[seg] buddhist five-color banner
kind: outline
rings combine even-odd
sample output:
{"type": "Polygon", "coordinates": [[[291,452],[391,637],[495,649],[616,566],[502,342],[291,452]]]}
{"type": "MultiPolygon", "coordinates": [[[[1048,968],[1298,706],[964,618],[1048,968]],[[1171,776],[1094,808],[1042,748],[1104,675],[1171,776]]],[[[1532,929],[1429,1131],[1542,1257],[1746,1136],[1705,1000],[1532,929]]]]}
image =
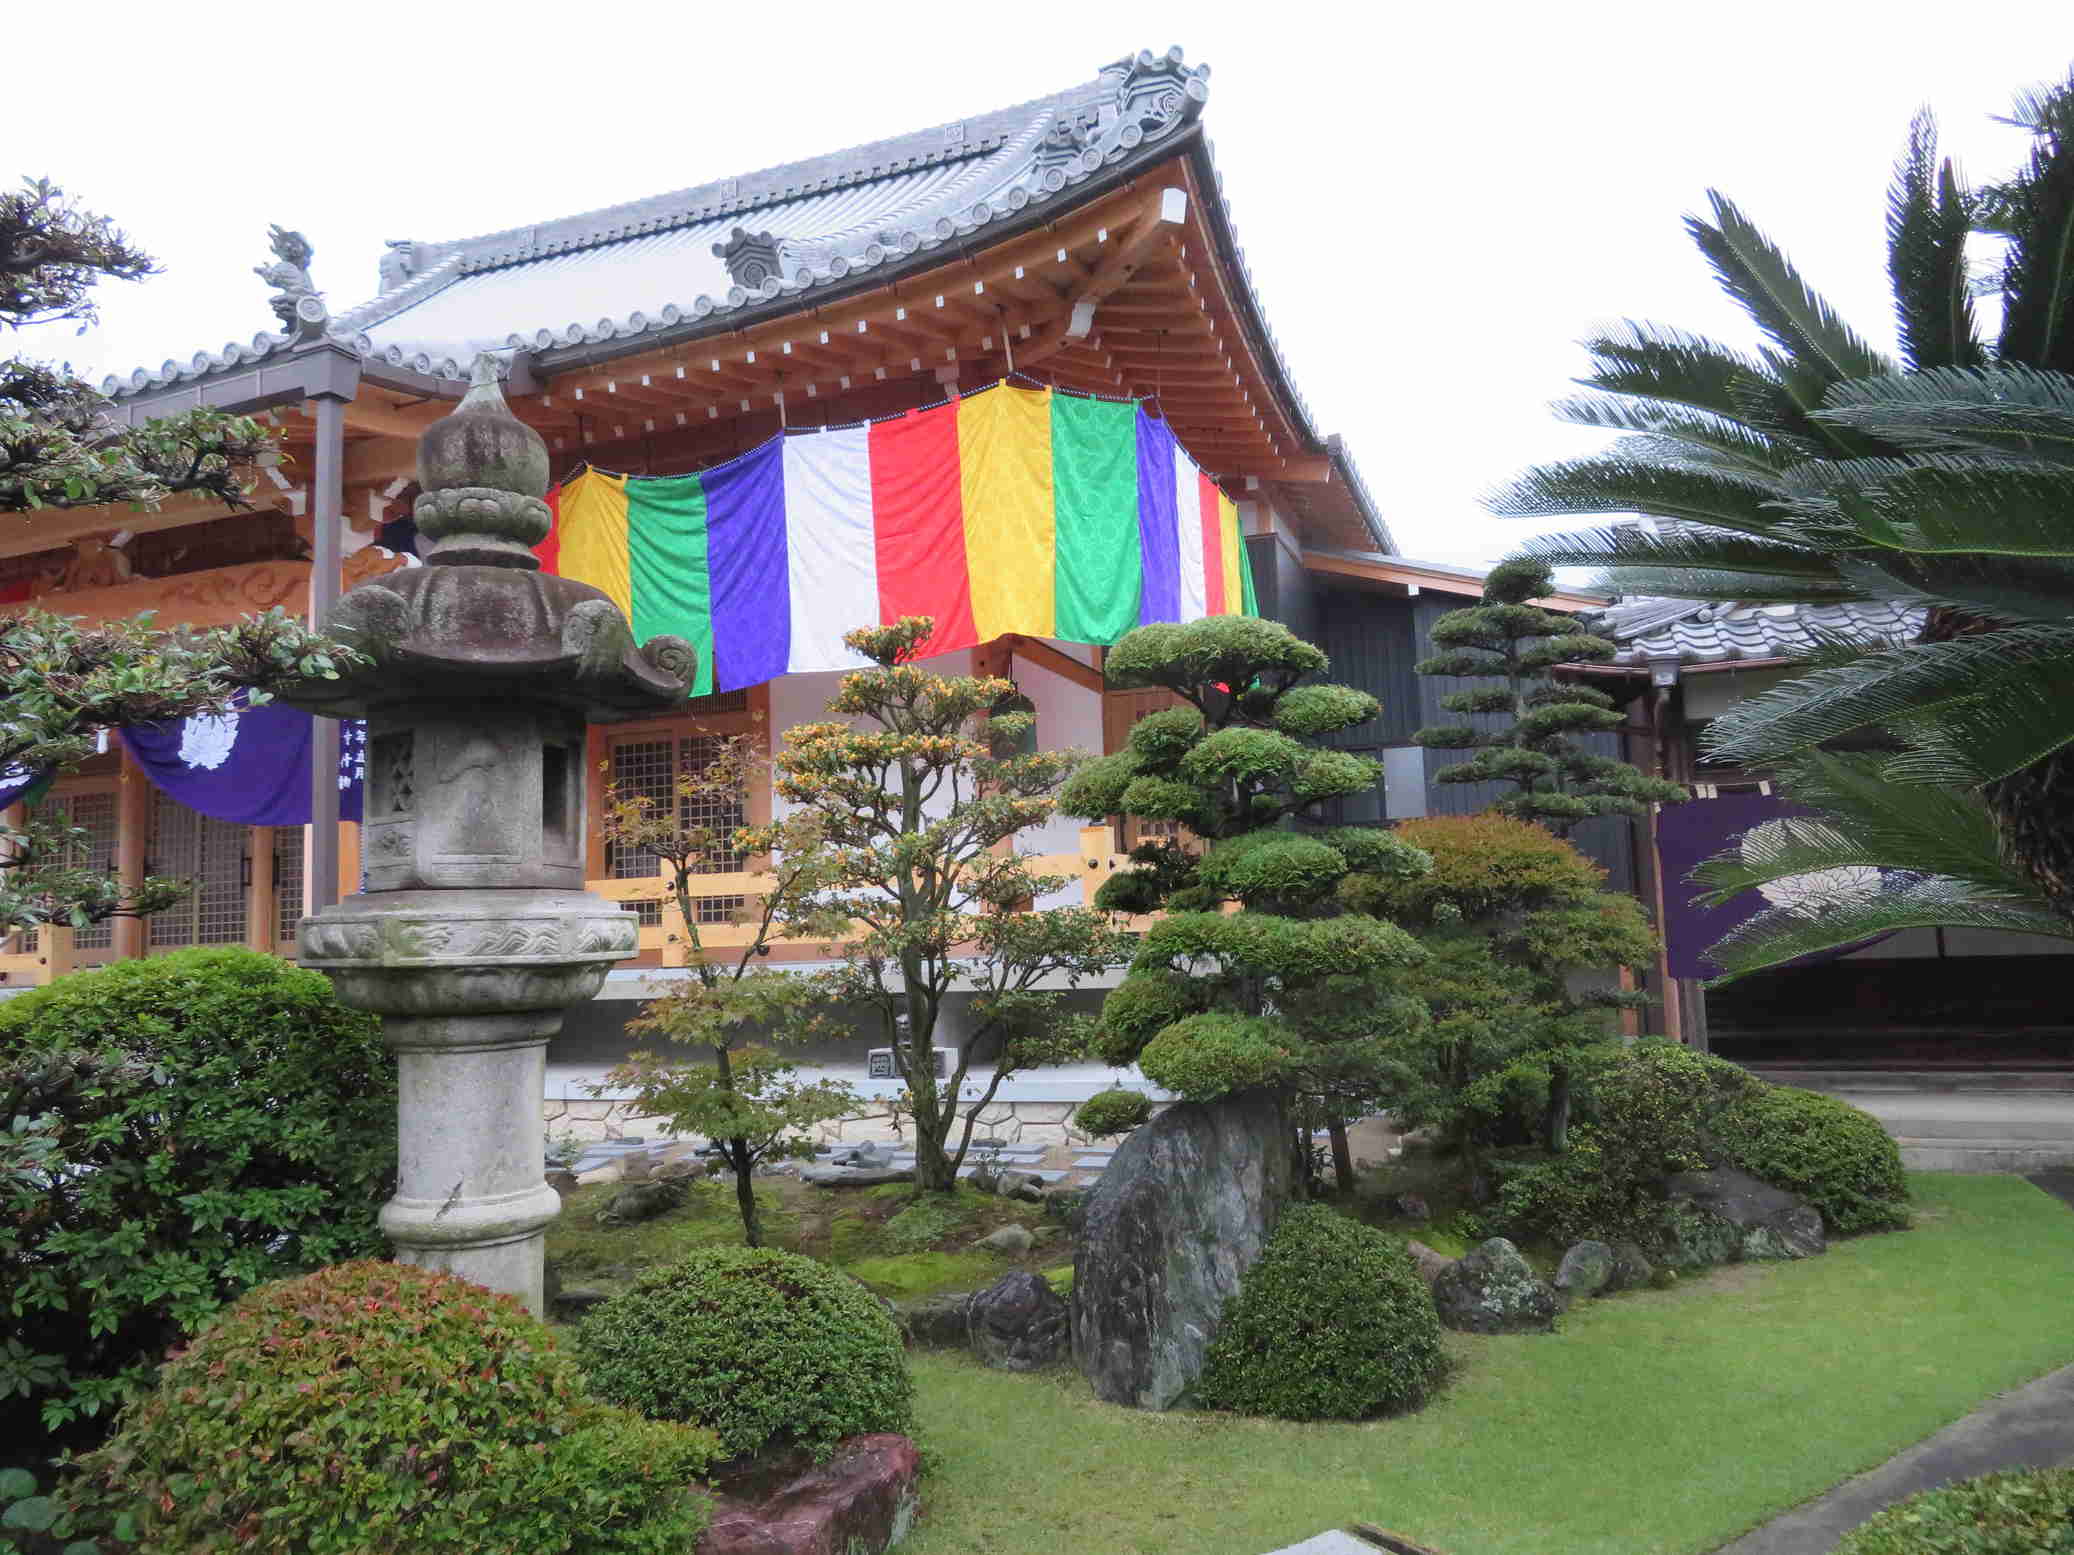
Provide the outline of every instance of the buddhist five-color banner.
{"type": "Polygon", "coordinates": [[[700,652],[696,694],[745,688],[789,672],[852,669],[863,664],[840,641],[848,629],[926,614],[936,623],[925,653],[949,652],[1013,633],[1107,646],[1138,625],[1258,611],[1235,506],[1141,405],[1003,385],[871,425],[786,433],[723,465],[696,475],[644,478],[587,470],[549,494],[556,529],[539,550],[545,569],[592,584],[621,605],[639,642],[662,632],[687,638],[700,652]]]}

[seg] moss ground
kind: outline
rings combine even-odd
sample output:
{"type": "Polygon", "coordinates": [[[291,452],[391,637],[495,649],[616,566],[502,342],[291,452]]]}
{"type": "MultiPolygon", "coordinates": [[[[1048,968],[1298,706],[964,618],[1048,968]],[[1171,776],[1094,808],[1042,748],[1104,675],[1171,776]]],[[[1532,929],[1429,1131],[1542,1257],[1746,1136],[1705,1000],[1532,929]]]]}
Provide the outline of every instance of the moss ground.
{"type": "MultiPolygon", "coordinates": [[[[983,1286],[1016,1268],[1045,1269],[1072,1261],[1070,1235],[1038,1205],[1002,1199],[961,1186],[955,1194],[919,1194],[907,1184],[890,1184],[868,1189],[825,1189],[776,1176],[758,1181],[759,1215],[769,1244],[814,1256],[854,1275],[892,1300],[983,1286]],[[1040,1239],[1028,1255],[1014,1258],[975,1245],[991,1231],[1008,1224],[1023,1225],[1040,1239]]],[[[623,1288],[644,1270],[671,1262],[704,1245],[739,1243],[743,1238],[731,1180],[706,1180],[692,1189],[684,1206],[655,1219],[630,1226],[603,1226],[595,1218],[615,1191],[608,1184],[579,1189],[547,1232],[547,1258],[564,1283],[611,1292],[623,1288]]]]}

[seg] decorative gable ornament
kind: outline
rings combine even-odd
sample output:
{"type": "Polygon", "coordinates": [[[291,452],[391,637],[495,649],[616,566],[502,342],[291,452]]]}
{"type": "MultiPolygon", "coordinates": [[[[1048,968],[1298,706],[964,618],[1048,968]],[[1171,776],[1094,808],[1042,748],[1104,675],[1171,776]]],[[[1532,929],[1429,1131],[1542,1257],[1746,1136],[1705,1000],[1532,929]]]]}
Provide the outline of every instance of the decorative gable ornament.
{"type": "Polygon", "coordinates": [[[783,282],[780,243],[769,230],[752,233],[737,225],[726,241],[712,245],[712,254],[722,261],[732,280],[747,292],[760,292],[768,281],[783,282]]]}

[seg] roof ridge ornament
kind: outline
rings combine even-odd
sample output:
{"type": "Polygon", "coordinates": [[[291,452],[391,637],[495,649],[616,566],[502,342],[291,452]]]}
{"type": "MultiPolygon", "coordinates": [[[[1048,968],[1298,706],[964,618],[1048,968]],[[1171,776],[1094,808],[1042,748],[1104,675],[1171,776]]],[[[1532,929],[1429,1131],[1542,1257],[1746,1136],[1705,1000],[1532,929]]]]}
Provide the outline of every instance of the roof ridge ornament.
{"type": "Polygon", "coordinates": [[[272,223],[269,228],[269,246],[275,257],[274,263],[254,267],[254,273],[276,290],[268,301],[284,332],[295,340],[307,341],[322,337],[329,316],[320,291],[315,287],[308,266],[314,255],[314,248],[302,233],[272,223]]]}
{"type": "Polygon", "coordinates": [[[711,245],[711,254],[722,261],[731,279],[748,292],[755,293],[770,279],[784,280],[780,242],[769,229],[753,233],[739,225],[734,227],[725,241],[711,245]]]}

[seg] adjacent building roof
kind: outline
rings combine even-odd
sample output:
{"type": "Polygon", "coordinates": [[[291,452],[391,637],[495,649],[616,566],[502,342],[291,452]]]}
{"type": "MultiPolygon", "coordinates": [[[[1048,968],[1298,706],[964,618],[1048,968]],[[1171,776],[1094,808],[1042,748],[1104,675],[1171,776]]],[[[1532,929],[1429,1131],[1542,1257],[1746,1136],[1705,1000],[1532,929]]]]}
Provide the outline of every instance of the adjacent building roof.
{"type": "Polygon", "coordinates": [[[1617,603],[1589,618],[1595,630],[1621,644],[1613,663],[1637,667],[1666,662],[1693,665],[1803,658],[1815,645],[1819,635],[1908,642],[1920,634],[1926,614],[1925,608],[1891,603],[1850,603],[1837,605],[1714,603],[1646,596],[1617,603]]]}

